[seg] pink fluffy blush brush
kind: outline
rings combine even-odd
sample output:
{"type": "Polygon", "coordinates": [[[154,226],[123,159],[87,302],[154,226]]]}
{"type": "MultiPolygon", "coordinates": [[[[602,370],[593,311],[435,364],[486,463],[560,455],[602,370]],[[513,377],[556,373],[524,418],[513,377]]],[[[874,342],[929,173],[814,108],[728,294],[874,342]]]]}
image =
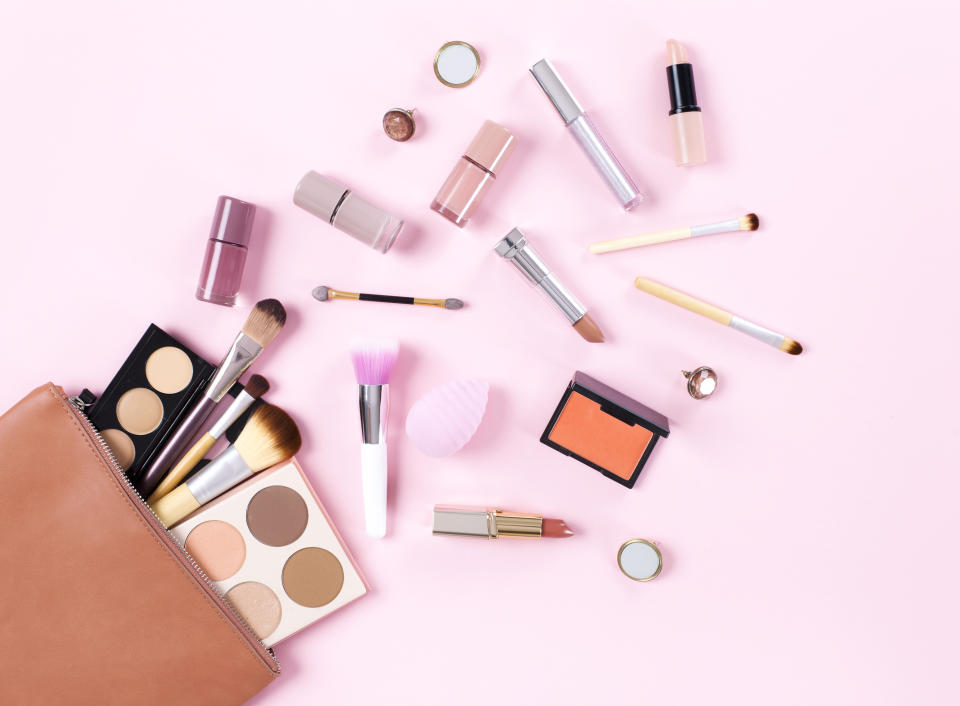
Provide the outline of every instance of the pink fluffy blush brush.
{"type": "Polygon", "coordinates": [[[387,444],[387,428],[389,403],[388,386],[398,355],[398,343],[394,340],[357,340],[351,344],[351,357],[359,389],[359,403],[362,439],[361,450],[361,471],[366,530],[369,536],[382,539],[386,533],[388,463],[387,444]]]}

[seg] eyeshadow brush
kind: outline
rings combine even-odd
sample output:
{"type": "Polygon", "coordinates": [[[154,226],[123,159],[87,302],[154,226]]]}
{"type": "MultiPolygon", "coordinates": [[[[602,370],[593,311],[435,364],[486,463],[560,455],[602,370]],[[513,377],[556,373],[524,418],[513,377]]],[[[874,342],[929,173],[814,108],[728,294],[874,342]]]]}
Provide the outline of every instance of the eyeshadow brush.
{"type": "Polygon", "coordinates": [[[351,356],[359,391],[362,442],[361,447],[361,463],[362,485],[366,530],[370,537],[383,538],[386,532],[388,465],[387,442],[388,402],[389,383],[398,355],[398,343],[394,340],[360,340],[352,342],[351,356]]]}
{"type": "Polygon", "coordinates": [[[237,441],[196,474],[150,505],[164,526],[169,528],[205,504],[256,473],[289,459],[300,450],[301,438],[297,426],[287,413],[275,405],[264,404],[255,411],[239,436],[237,441]]]}
{"type": "Polygon", "coordinates": [[[254,374],[228,408],[165,477],[148,499],[148,503],[153,503],[174,489],[199,462],[233,423],[257,400],[269,390],[269,382],[262,376],[254,374]]]}
{"type": "Polygon", "coordinates": [[[589,252],[596,254],[601,254],[633,248],[712,234],[741,231],[756,231],[759,226],[759,220],[756,214],[750,213],[742,217],[720,222],[675,229],[655,233],[596,242],[589,245],[589,252]]]}
{"type": "Polygon", "coordinates": [[[276,336],[285,324],[286,313],[282,304],[275,299],[265,299],[257,303],[210,381],[204,394],[148,468],[134,482],[136,489],[145,497],[150,496],[176,461],[186,451],[188,446],[218,403],[231,387],[276,336]]]}
{"type": "Polygon", "coordinates": [[[737,330],[792,355],[799,355],[802,351],[802,347],[798,342],[724,310],[647,278],[637,277],[634,283],[637,288],[664,300],[737,330]]]}
{"type": "Polygon", "coordinates": [[[429,306],[451,310],[457,310],[463,308],[464,304],[462,300],[454,298],[440,299],[435,299],[388,295],[347,292],[321,285],[312,290],[312,296],[319,301],[327,301],[335,299],[344,299],[415,305],[429,306]]]}

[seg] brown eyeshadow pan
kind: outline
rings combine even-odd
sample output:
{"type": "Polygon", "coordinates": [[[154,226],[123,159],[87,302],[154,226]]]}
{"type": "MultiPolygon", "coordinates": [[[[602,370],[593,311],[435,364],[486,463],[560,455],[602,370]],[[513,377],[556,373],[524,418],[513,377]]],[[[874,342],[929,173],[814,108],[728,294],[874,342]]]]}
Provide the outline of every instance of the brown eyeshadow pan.
{"type": "Polygon", "coordinates": [[[284,589],[289,597],[298,604],[308,607],[318,607],[328,604],[336,598],[343,586],[344,580],[343,568],[337,557],[327,550],[316,547],[308,547],[295,552],[285,563],[282,573],[282,581],[284,589]]]}
{"type": "Polygon", "coordinates": [[[254,495],[247,508],[246,521],[251,534],[259,541],[269,546],[278,547],[287,545],[298,539],[306,529],[308,521],[308,511],[307,506],[301,495],[294,490],[285,486],[275,485],[261,490],[254,495]]]}

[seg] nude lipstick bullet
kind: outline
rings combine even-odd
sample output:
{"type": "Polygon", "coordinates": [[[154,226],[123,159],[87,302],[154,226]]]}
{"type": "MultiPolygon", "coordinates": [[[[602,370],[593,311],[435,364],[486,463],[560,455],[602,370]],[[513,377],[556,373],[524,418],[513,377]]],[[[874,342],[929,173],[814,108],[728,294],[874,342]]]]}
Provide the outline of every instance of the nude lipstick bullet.
{"type": "Polygon", "coordinates": [[[507,513],[497,509],[436,505],[434,509],[433,535],[469,536],[495,539],[499,537],[548,538],[565,538],[573,536],[573,532],[563,520],[544,518],[540,515],[528,514],[507,513]]]}
{"type": "Polygon", "coordinates": [[[538,287],[556,306],[572,325],[579,335],[589,342],[604,342],[604,336],[597,324],[589,315],[586,308],[576,298],[556,277],[536,251],[530,246],[522,232],[515,228],[496,245],[495,250],[501,257],[510,262],[534,285],[538,287]]]}
{"type": "Polygon", "coordinates": [[[701,109],[697,102],[692,66],[688,60],[686,49],[677,40],[671,39],[666,42],[668,60],[667,75],[670,104],[669,118],[675,154],[675,162],[677,166],[695,166],[706,162],[705,144],[701,109]]]}

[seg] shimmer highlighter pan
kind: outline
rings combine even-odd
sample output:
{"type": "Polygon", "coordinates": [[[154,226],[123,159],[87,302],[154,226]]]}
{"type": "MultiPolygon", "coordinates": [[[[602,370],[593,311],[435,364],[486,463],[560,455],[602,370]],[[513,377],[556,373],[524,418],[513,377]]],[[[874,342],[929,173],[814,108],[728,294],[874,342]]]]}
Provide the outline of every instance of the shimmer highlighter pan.
{"type": "Polygon", "coordinates": [[[268,648],[364,594],[368,586],[296,460],[292,460],[258,474],[199,510],[170,530],[268,648]]]}
{"type": "Polygon", "coordinates": [[[214,367],[177,340],[152,323],[89,413],[90,419],[113,452],[122,467],[132,479],[153,459],[198,396],[214,371],[214,367]]]}
{"type": "Polygon", "coordinates": [[[658,440],[669,435],[669,423],[666,417],[578,370],[574,375],[541,438],[541,442],[593,468],[609,478],[629,488],[633,487],[658,440]]]}

